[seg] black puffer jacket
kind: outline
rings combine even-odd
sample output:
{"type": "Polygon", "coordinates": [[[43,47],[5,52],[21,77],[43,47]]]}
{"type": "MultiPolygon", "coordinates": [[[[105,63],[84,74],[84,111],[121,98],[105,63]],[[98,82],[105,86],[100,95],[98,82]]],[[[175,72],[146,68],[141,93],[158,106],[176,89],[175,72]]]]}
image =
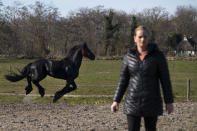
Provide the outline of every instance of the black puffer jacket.
{"type": "Polygon", "coordinates": [[[168,67],[166,59],[162,52],[159,50],[156,44],[148,44],[148,53],[145,57],[142,63],[136,55],[136,52],[137,48],[135,47],[131,49],[129,53],[126,54],[123,60],[122,66],[120,74],[120,78],[113,100],[119,103],[121,100],[126,90],[127,90],[127,93],[125,98],[124,109],[124,113],[126,114],[130,114],[138,116],[150,116],[161,115],[163,112],[162,100],[160,90],[160,86],[159,81],[161,82],[164,99],[165,104],[166,103],[173,103],[173,97],[171,84],[170,80],[168,67]]]}

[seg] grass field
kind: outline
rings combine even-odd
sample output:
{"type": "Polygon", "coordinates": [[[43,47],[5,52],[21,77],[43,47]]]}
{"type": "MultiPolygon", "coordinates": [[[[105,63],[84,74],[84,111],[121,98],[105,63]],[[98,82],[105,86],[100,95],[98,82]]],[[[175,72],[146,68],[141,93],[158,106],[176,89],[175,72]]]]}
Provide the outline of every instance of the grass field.
{"type": "MultiPolygon", "coordinates": [[[[68,94],[77,95],[113,95],[119,78],[120,69],[121,65],[121,60],[98,60],[94,61],[84,60],[81,66],[79,76],[75,81],[78,86],[77,90],[68,94]]],[[[186,101],[187,81],[189,78],[191,81],[191,100],[196,102],[197,92],[197,61],[168,61],[169,66],[170,74],[172,82],[175,99],[177,101],[186,101]]],[[[0,93],[7,93],[26,94],[24,89],[27,84],[26,79],[20,81],[15,83],[11,83],[4,78],[4,75],[9,73],[9,70],[17,71],[16,68],[21,69],[28,63],[29,63],[35,60],[21,59],[0,59],[0,93]]],[[[50,77],[46,77],[42,82],[41,80],[41,84],[46,90],[46,94],[54,94],[58,90],[62,89],[65,85],[65,80],[57,79],[50,77]]],[[[34,90],[31,94],[38,94],[37,87],[33,86],[34,90]]],[[[89,102],[88,98],[83,98],[82,100],[89,102]]],[[[104,98],[99,98],[100,102],[105,101],[104,98]]],[[[4,101],[4,97],[0,97],[0,101],[4,101]]],[[[78,98],[73,98],[73,100],[79,101],[78,98]]],[[[106,98],[106,101],[110,101],[112,99],[106,98]]],[[[66,101],[70,98],[62,98],[66,101]]],[[[43,101],[38,98],[37,101],[43,101]]],[[[14,97],[11,101],[16,98],[14,97]]],[[[21,95],[20,98],[21,100],[21,95]]],[[[53,98],[48,98],[51,99],[53,98]]]]}

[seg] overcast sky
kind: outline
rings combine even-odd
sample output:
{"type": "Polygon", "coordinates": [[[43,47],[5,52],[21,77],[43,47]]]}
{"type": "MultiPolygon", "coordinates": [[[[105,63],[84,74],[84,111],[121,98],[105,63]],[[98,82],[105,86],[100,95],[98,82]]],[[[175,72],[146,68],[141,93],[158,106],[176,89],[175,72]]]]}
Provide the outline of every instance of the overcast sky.
{"type": "Polygon", "coordinates": [[[130,13],[134,11],[139,12],[143,10],[143,9],[152,8],[158,6],[165,8],[170,14],[174,14],[177,6],[181,6],[185,5],[186,6],[191,5],[197,8],[197,0],[0,0],[1,1],[3,2],[4,6],[13,6],[15,1],[19,1],[21,4],[26,5],[34,4],[36,2],[34,1],[39,1],[47,5],[57,8],[62,16],[66,16],[71,11],[76,11],[80,8],[85,7],[92,8],[97,6],[100,5],[104,6],[105,9],[109,9],[110,8],[114,9],[118,11],[123,11],[127,13],[130,13]]]}

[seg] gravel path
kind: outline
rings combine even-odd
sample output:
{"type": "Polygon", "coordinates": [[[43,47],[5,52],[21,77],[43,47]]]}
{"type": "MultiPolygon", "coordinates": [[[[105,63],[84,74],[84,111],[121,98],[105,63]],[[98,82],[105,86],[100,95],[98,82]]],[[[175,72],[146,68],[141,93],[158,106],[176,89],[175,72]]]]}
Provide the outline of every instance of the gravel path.
{"type": "MultiPolygon", "coordinates": [[[[127,131],[127,125],[126,116],[122,113],[123,108],[121,103],[120,110],[116,113],[110,113],[110,104],[76,104],[73,105],[64,103],[41,103],[43,104],[35,103],[31,103],[26,102],[22,103],[0,103],[0,131],[29,131],[27,130],[36,131],[111,131],[115,130],[120,131],[127,131]]],[[[175,103],[175,112],[170,115],[165,114],[159,117],[157,128],[158,128],[158,131],[197,131],[197,103],[186,102],[188,103],[175,103]]],[[[142,123],[142,131],[144,131],[143,122],[142,123]]]]}

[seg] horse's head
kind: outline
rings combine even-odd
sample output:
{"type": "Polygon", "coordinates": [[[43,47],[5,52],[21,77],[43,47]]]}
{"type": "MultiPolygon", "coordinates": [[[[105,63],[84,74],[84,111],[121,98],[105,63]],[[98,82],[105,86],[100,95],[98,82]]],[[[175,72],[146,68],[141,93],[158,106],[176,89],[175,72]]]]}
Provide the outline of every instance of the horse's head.
{"type": "Polygon", "coordinates": [[[90,59],[91,60],[95,60],[95,56],[88,47],[86,43],[85,42],[82,46],[82,55],[90,59]]]}

